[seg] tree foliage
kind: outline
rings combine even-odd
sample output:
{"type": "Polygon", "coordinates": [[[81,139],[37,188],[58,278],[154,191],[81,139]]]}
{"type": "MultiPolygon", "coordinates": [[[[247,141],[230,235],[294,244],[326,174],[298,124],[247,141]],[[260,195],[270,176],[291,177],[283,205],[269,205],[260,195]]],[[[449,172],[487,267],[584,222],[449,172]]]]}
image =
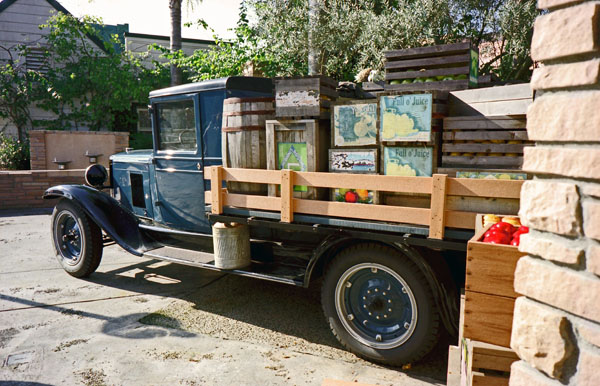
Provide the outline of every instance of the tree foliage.
{"type": "Polygon", "coordinates": [[[134,102],[146,102],[149,91],[168,83],[168,73],[159,65],[147,70],[142,64],[142,57],[132,54],[125,50],[117,51],[114,46],[119,43],[115,36],[112,42],[105,42],[102,50],[90,38],[101,38],[92,23],[101,24],[101,20],[86,15],[80,19],[60,13],[50,18],[41,28],[47,28],[49,32],[44,47],[45,67],[37,86],[44,88],[37,103],[41,107],[57,115],[57,119],[46,123],[49,128],[58,129],[88,127],[93,130],[104,128],[114,129],[115,118],[119,113],[128,112],[134,102]]]}
{"type": "MultiPolygon", "coordinates": [[[[321,0],[317,25],[313,34],[320,53],[321,72],[341,80],[351,80],[361,69],[370,68],[382,71],[384,63],[383,51],[388,50],[457,42],[469,39],[482,49],[481,73],[493,73],[503,80],[529,79],[531,62],[529,55],[533,21],[537,15],[536,2],[531,0],[328,0],[321,0]]],[[[188,59],[180,55],[175,60],[188,71],[191,79],[204,79],[240,73],[249,59],[267,75],[301,75],[307,73],[308,41],[308,0],[243,0],[240,21],[236,29],[236,37],[230,44],[219,40],[216,48],[208,52],[198,52],[188,59]],[[246,13],[253,15],[249,23],[246,13]]]]}

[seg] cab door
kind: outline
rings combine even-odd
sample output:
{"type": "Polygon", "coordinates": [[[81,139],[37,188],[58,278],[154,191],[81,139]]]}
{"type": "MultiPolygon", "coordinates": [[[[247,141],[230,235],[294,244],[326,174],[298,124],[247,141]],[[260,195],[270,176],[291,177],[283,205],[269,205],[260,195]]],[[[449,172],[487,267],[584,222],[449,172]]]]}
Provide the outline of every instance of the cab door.
{"type": "Polygon", "coordinates": [[[154,206],[155,220],[171,228],[206,233],[211,230],[205,214],[204,187],[204,167],[202,155],[202,140],[200,134],[200,107],[197,93],[170,97],[158,98],[152,101],[154,147],[153,168],[155,201],[154,206]]]}

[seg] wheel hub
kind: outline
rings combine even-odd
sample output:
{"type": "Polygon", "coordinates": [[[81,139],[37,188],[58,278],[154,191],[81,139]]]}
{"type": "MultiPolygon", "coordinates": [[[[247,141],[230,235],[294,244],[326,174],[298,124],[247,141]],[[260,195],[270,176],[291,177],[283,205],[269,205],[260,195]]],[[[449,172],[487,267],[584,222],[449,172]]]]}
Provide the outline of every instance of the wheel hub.
{"type": "Polygon", "coordinates": [[[55,228],[56,238],[58,242],[60,253],[64,260],[67,264],[74,265],[78,263],[81,257],[82,244],[81,241],[81,231],[79,227],[79,224],[74,216],[69,211],[65,211],[60,213],[57,217],[55,228]]]}
{"type": "Polygon", "coordinates": [[[345,328],[354,338],[371,347],[378,348],[390,348],[399,346],[407,340],[413,333],[416,325],[417,313],[416,302],[413,295],[405,281],[394,271],[384,266],[373,263],[364,263],[352,267],[344,273],[338,282],[336,289],[336,309],[345,328]]]}

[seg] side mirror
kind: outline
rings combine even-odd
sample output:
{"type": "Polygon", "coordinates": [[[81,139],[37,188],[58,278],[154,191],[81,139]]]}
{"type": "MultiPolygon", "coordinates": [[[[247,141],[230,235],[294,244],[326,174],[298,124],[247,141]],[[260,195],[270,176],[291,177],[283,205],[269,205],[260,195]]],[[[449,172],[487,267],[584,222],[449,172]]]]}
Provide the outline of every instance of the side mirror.
{"type": "Polygon", "coordinates": [[[105,167],[100,164],[95,164],[88,167],[85,172],[85,180],[87,184],[96,188],[101,189],[108,178],[108,173],[105,167]]]}

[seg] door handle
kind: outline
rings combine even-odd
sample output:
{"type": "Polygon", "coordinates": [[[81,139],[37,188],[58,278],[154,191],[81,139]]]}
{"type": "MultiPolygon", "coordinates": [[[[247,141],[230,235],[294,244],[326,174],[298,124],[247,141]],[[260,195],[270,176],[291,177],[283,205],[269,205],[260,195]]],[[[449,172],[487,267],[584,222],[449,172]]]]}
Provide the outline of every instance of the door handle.
{"type": "Polygon", "coordinates": [[[197,170],[201,171],[202,170],[202,166],[200,162],[199,162],[196,164],[197,170]]]}

